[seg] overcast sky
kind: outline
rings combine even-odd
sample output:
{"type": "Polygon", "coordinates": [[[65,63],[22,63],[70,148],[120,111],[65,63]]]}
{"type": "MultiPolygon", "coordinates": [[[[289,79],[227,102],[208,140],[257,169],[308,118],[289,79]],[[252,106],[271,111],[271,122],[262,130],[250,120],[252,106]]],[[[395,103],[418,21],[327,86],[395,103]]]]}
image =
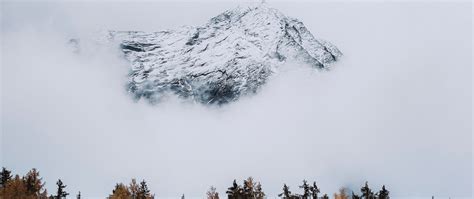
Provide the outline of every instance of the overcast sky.
{"type": "Polygon", "coordinates": [[[116,182],[128,183],[132,177],[147,180],[151,189],[159,197],[179,197],[183,192],[186,196],[203,197],[209,186],[215,185],[222,197],[234,178],[238,180],[251,176],[262,182],[264,189],[271,197],[279,193],[284,182],[295,191],[303,179],[318,181],[322,192],[331,195],[342,185],[356,190],[367,180],[378,189],[384,183],[394,196],[415,196],[470,197],[472,193],[472,45],[471,2],[316,2],[273,2],[268,0],[269,5],[292,17],[300,19],[315,36],[333,42],[345,55],[330,71],[318,72],[308,67],[289,63],[257,94],[220,108],[212,108],[180,102],[174,98],[153,107],[145,102],[134,102],[124,89],[129,65],[116,51],[86,44],[98,30],[141,30],[150,31],[175,28],[182,25],[202,25],[213,16],[243,3],[237,1],[217,2],[128,2],[108,1],[100,3],[74,1],[65,3],[28,2],[16,3],[2,1],[1,8],[1,109],[1,164],[22,175],[34,167],[39,169],[51,193],[57,179],[61,178],[68,186],[67,191],[74,195],[80,190],[85,197],[104,197],[111,192],[116,182]],[[79,55],[72,53],[66,42],[70,37],[80,37],[85,43],[79,55]]]}

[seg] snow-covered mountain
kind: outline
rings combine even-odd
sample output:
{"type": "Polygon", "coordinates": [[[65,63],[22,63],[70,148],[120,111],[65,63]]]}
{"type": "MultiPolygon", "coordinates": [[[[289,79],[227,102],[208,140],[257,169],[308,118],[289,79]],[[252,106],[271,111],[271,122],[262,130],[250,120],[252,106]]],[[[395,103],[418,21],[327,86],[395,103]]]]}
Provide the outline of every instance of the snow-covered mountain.
{"type": "Polygon", "coordinates": [[[194,27],[183,27],[179,29],[154,32],[124,31],[109,31],[106,36],[110,40],[119,42],[123,52],[131,64],[131,71],[129,75],[128,90],[136,99],[145,98],[154,103],[170,93],[202,103],[209,104],[221,104],[237,100],[240,96],[256,92],[283,63],[288,60],[295,60],[305,62],[316,68],[327,68],[329,64],[337,60],[342,54],[335,46],[323,40],[316,39],[300,21],[286,16],[277,10],[269,7],[263,3],[256,6],[240,7],[226,11],[209,20],[206,25],[194,27]]]}

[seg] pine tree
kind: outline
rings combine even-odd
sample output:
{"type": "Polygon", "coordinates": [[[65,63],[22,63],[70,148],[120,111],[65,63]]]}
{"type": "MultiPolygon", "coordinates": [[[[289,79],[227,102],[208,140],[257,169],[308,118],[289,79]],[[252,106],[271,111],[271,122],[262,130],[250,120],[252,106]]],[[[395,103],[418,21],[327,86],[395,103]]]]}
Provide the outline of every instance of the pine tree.
{"type": "Polygon", "coordinates": [[[27,191],[24,181],[20,178],[20,176],[19,175],[15,175],[15,177],[9,180],[5,187],[2,188],[2,192],[0,194],[1,197],[0,198],[17,199],[32,198],[26,195],[27,191]]]}
{"type": "Polygon", "coordinates": [[[385,185],[383,185],[381,190],[379,191],[378,196],[379,199],[387,199],[391,198],[389,196],[389,192],[390,191],[386,190],[385,185]]]}
{"type": "Polygon", "coordinates": [[[352,193],[352,199],[360,199],[360,196],[356,195],[353,191],[352,193]]]}
{"type": "Polygon", "coordinates": [[[243,196],[244,198],[253,199],[255,198],[254,189],[254,185],[253,178],[249,176],[247,180],[244,180],[243,191],[243,196]]]}
{"type": "Polygon", "coordinates": [[[81,193],[80,190],[76,196],[76,199],[81,199],[81,193]]]}
{"type": "Polygon", "coordinates": [[[30,170],[25,176],[21,177],[17,174],[13,179],[11,176],[11,172],[3,168],[1,172],[1,179],[5,182],[0,189],[0,198],[11,199],[47,199],[47,191],[43,189],[43,184],[39,176],[39,172],[35,169],[30,170]]]}
{"type": "Polygon", "coordinates": [[[311,195],[313,199],[318,199],[318,195],[320,192],[320,190],[316,184],[316,182],[313,182],[313,186],[310,187],[311,195]]]}
{"type": "MultiPolygon", "coordinates": [[[[150,193],[150,190],[149,190],[145,180],[142,180],[142,182],[140,182],[140,187],[139,185],[137,197],[139,199],[150,199],[155,197],[150,193]]],[[[183,195],[184,197],[184,194],[183,195]]]]}
{"type": "Polygon", "coordinates": [[[284,184],[283,188],[283,192],[279,194],[278,195],[278,196],[283,198],[284,199],[290,199],[291,197],[291,191],[290,191],[288,186],[285,184],[284,184]]]}
{"type": "Polygon", "coordinates": [[[131,196],[131,194],[127,186],[122,183],[118,183],[113,190],[111,196],[110,194],[109,199],[129,199],[131,196]]]}
{"type": "Polygon", "coordinates": [[[23,180],[26,186],[28,195],[30,195],[38,197],[41,195],[41,190],[43,189],[44,185],[45,184],[41,182],[42,178],[39,177],[39,172],[34,168],[28,172],[23,178],[23,180]]]}
{"type": "Polygon", "coordinates": [[[207,191],[206,196],[207,194],[207,199],[219,199],[218,192],[217,192],[215,187],[211,186],[209,190],[207,191]]]}
{"type": "Polygon", "coordinates": [[[303,180],[303,185],[302,185],[298,187],[303,189],[303,192],[302,199],[308,199],[310,195],[310,186],[308,185],[306,180],[303,180]]]}
{"type": "Polygon", "coordinates": [[[372,199],[376,198],[374,196],[374,194],[370,188],[369,189],[368,182],[366,182],[364,187],[361,188],[362,196],[362,198],[367,199],[372,199]]]}
{"type": "Polygon", "coordinates": [[[4,167],[2,167],[2,171],[0,173],[0,196],[5,195],[5,190],[8,183],[12,178],[12,172],[8,170],[4,167]]]}
{"type": "Polygon", "coordinates": [[[231,187],[230,186],[226,192],[227,196],[228,194],[228,199],[236,199],[240,197],[240,191],[241,189],[239,185],[237,184],[235,179],[234,178],[233,185],[231,187]]]}
{"type": "Polygon", "coordinates": [[[260,182],[258,182],[255,187],[255,199],[264,199],[265,197],[265,193],[264,193],[260,182]]]}
{"type": "Polygon", "coordinates": [[[56,184],[57,186],[57,193],[55,197],[55,199],[59,199],[66,198],[69,193],[68,193],[64,190],[67,186],[63,184],[63,183],[59,178],[56,184]]]}
{"type": "Polygon", "coordinates": [[[0,188],[1,188],[5,187],[8,181],[12,179],[11,171],[8,170],[4,167],[2,167],[2,171],[0,173],[0,188]]]}
{"type": "Polygon", "coordinates": [[[128,188],[130,192],[131,196],[131,199],[137,199],[139,185],[137,184],[136,179],[132,179],[130,184],[128,188]]]}

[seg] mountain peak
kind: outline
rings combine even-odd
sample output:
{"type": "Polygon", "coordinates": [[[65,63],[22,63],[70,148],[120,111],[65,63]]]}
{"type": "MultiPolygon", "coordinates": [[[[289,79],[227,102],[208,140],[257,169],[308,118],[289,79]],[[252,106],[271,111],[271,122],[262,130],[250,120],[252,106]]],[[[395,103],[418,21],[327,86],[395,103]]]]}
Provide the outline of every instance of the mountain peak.
{"type": "Polygon", "coordinates": [[[316,68],[326,68],[342,55],[336,47],[329,43],[315,38],[300,21],[286,16],[278,10],[270,7],[265,3],[235,8],[224,12],[212,18],[204,26],[190,27],[176,30],[153,32],[149,33],[132,31],[109,31],[110,39],[118,41],[125,56],[131,63],[131,69],[128,90],[138,99],[144,98],[153,103],[157,102],[170,93],[199,102],[207,104],[222,104],[237,100],[240,96],[256,92],[280,66],[287,60],[296,60],[304,62],[316,68]]]}

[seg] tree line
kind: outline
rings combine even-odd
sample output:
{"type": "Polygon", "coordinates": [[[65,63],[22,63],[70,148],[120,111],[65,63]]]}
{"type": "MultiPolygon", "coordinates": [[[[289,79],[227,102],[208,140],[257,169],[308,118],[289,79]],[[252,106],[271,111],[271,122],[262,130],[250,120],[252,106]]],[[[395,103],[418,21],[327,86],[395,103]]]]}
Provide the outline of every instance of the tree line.
{"type": "MultiPolygon", "coordinates": [[[[23,176],[17,174],[13,176],[11,171],[3,167],[0,173],[0,199],[66,199],[70,194],[66,192],[67,184],[66,186],[60,178],[56,183],[56,189],[54,193],[48,195],[48,191],[44,187],[45,184],[42,179],[38,170],[34,168],[32,169],[23,176]]],[[[122,183],[117,183],[111,193],[107,198],[110,199],[153,199],[154,195],[150,193],[147,184],[144,180],[139,183],[134,178],[128,186],[122,183]]],[[[78,192],[75,198],[80,199],[82,198],[81,192],[78,192]]]]}
{"type": "Polygon", "coordinates": [[[44,186],[45,185],[40,176],[39,172],[34,168],[30,170],[27,174],[21,177],[17,173],[14,177],[10,171],[3,167],[0,173],[0,198],[11,199],[60,199],[65,198],[70,194],[65,191],[66,186],[60,179],[56,182],[57,188],[56,192],[48,196],[48,193],[44,186]]]}
{"type": "MultiPolygon", "coordinates": [[[[0,173],[0,199],[54,199],[75,198],[66,191],[67,185],[65,185],[61,179],[57,179],[55,191],[50,194],[44,187],[45,184],[42,179],[38,170],[34,168],[29,171],[23,176],[17,174],[13,176],[11,171],[3,167],[0,173]]],[[[129,184],[117,183],[113,189],[111,194],[106,198],[110,199],[154,199],[156,195],[151,193],[145,180],[138,182],[133,178],[129,184]]],[[[227,189],[226,194],[228,199],[265,199],[266,195],[260,182],[256,182],[251,176],[243,181],[242,185],[238,184],[235,179],[231,186],[227,189]]],[[[329,199],[328,194],[320,194],[320,190],[314,181],[311,185],[304,179],[303,184],[298,186],[303,191],[300,193],[292,193],[289,186],[283,184],[282,192],[277,196],[283,199],[329,199]]],[[[372,191],[367,182],[360,190],[360,195],[353,193],[349,194],[347,188],[341,188],[338,193],[334,193],[334,199],[389,199],[389,192],[383,185],[380,191],[376,192],[372,191]]],[[[207,199],[219,199],[219,194],[212,185],[206,193],[207,199]]],[[[74,197],[79,199],[83,198],[80,191],[74,197]]],[[[183,194],[180,199],[186,199],[183,194]]]]}
{"type": "MultiPolygon", "coordinates": [[[[262,189],[260,182],[254,183],[254,179],[250,177],[244,181],[242,187],[236,183],[236,180],[233,181],[233,185],[227,189],[226,193],[228,199],[265,199],[265,194],[262,189]]],[[[315,181],[311,185],[305,180],[303,180],[303,184],[297,187],[302,189],[302,193],[298,194],[293,193],[290,191],[290,187],[284,184],[282,189],[282,193],[278,194],[278,197],[285,199],[329,199],[329,197],[326,193],[319,197],[320,191],[315,181]]],[[[361,195],[358,195],[353,192],[349,196],[347,188],[343,188],[339,189],[339,193],[334,193],[334,199],[389,199],[389,191],[385,187],[385,185],[382,186],[381,190],[375,193],[371,190],[367,181],[361,189],[361,195]]],[[[211,186],[211,191],[208,192],[207,197],[209,199],[219,199],[218,194],[215,190],[215,188],[211,186]]]]}

